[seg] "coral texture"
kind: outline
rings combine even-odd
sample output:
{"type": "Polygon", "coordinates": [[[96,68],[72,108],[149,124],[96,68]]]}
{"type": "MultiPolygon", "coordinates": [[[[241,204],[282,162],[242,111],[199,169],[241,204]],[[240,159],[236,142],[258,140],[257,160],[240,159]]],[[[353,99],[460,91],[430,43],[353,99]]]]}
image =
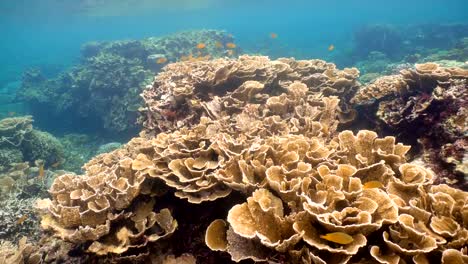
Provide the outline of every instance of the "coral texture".
{"type": "Polygon", "coordinates": [[[407,161],[406,156],[411,147],[396,142],[395,136],[380,137],[373,131],[337,131],[343,112],[339,98],[351,98],[358,72],[354,69],[337,70],[334,65],[320,61],[270,60],[265,57],[242,56],[237,60],[223,59],[169,64],[143,95],[147,105],[143,115],[145,130],[119,149],[99,155],[84,166],[85,175],[64,174],[56,178],[49,191],[53,199],[40,200],[37,205],[42,212],[41,226],[64,240],[80,245],[95,256],[149,261],[149,252],[156,249],[164,252],[193,253],[199,263],[226,263],[225,255],[217,256],[215,251],[227,252],[232,261],[252,260],[285,263],[357,263],[364,260],[373,263],[423,262],[433,257],[446,261],[464,258],[466,244],[468,196],[466,192],[443,185],[433,185],[435,174],[429,169],[407,161]],[[200,243],[204,243],[213,253],[200,249],[200,243]]]}
{"type": "Polygon", "coordinates": [[[33,208],[37,198],[42,197],[47,197],[47,190],[50,186],[51,182],[60,173],[45,170],[43,176],[39,177],[39,167],[30,167],[27,162],[22,163],[12,163],[0,170],[0,209],[0,220],[0,238],[9,241],[18,241],[22,236],[26,236],[35,240],[39,238],[41,233],[40,230],[38,216],[33,208]]]}
{"type": "Polygon", "coordinates": [[[63,160],[64,152],[63,147],[59,141],[49,133],[40,131],[32,128],[33,120],[31,116],[22,116],[24,117],[5,118],[0,120],[0,157],[3,157],[0,161],[0,171],[6,168],[12,163],[27,161],[33,163],[37,160],[41,160],[48,166],[63,160]]]}
{"type": "Polygon", "coordinates": [[[468,191],[466,176],[468,171],[465,157],[468,146],[468,139],[466,133],[468,125],[467,113],[468,101],[467,97],[468,77],[468,70],[459,68],[448,68],[442,67],[435,63],[415,64],[414,69],[402,70],[400,74],[378,78],[375,82],[361,87],[351,101],[364,108],[361,112],[366,113],[370,119],[377,120],[378,126],[393,134],[400,134],[406,142],[415,145],[418,141],[422,147],[422,158],[438,175],[436,182],[445,182],[449,184],[453,184],[468,191]]]}
{"type": "MultiPolygon", "coordinates": [[[[143,114],[142,122],[146,129],[153,131],[172,131],[181,127],[198,123],[201,116],[207,116],[211,118],[218,119],[231,112],[236,108],[239,112],[247,103],[251,103],[252,108],[265,104],[271,105],[276,114],[286,114],[292,111],[296,104],[279,95],[286,92],[293,83],[297,82],[302,83],[295,86],[304,86],[307,88],[294,87],[299,95],[304,92],[300,90],[308,90],[316,96],[339,96],[342,100],[340,112],[340,121],[345,122],[352,120],[354,114],[345,103],[353,94],[358,85],[357,78],[360,72],[355,68],[346,68],[342,70],[338,70],[335,65],[321,60],[297,60],[284,58],[272,62],[268,57],[250,56],[240,56],[238,60],[228,59],[220,59],[204,62],[176,63],[168,65],[162,73],[157,76],[152,86],[148,87],[143,93],[146,104],[143,114]]],[[[305,114],[303,107],[297,107],[297,115],[305,114]]],[[[251,111],[263,111],[260,107],[251,111]]]]}
{"type": "Polygon", "coordinates": [[[130,41],[121,41],[85,44],[82,49],[82,63],[62,73],[57,78],[47,79],[37,69],[25,73],[18,94],[19,99],[28,103],[36,119],[43,125],[54,126],[54,122],[66,120],[68,126],[79,131],[93,131],[102,129],[117,134],[127,135],[140,129],[136,124],[138,107],[142,106],[142,99],[138,96],[147,83],[151,83],[151,77],[169,62],[179,61],[184,56],[194,59],[225,56],[226,49],[222,46],[226,43],[233,42],[233,38],[223,31],[203,30],[204,31],[184,32],[164,37],[130,41]],[[202,41],[207,47],[201,50],[195,47],[202,41]],[[163,58],[162,64],[158,62],[158,58],[163,58]],[[220,43],[221,48],[217,48],[215,43],[220,43]]]}

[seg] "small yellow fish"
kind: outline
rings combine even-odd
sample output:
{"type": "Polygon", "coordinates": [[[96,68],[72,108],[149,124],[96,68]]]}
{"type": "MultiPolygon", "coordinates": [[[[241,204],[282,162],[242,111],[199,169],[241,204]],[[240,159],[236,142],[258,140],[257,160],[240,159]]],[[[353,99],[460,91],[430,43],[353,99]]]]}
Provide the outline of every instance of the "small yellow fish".
{"type": "Polygon", "coordinates": [[[38,177],[41,181],[43,179],[45,175],[44,167],[43,163],[42,165],[40,165],[39,169],[39,173],[38,177]]]}
{"type": "Polygon", "coordinates": [[[235,44],[231,42],[227,43],[226,44],[226,48],[231,49],[232,49],[236,48],[236,44],[235,44]]]}
{"type": "Polygon", "coordinates": [[[17,225],[21,225],[28,219],[28,215],[25,215],[21,216],[21,217],[17,219],[16,223],[17,225]]]}
{"type": "Polygon", "coordinates": [[[51,165],[51,167],[56,168],[60,165],[61,165],[60,161],[58,161],[54,163],[51,165]]]}
{"type": "Polygon", "coordinates": [[[379,181],[368,181],[370,182],[366,182],[363,186],[363,189],[380,188],[384,187],[384,185],[379,181]]]}
{"type": "Polygon", "coordinates": [[[167,62],[167,58],[163,57],[161,57],[157,59],[156,62],[158,64],[162,64],[167,62]]]}
{"type": "Polygon", "coordinates": [[[321,235],[320,238],[330,241],[335,243],[344,245],[352,243],[354,241],[353,237],[345,233],[341,232],[332,232],[334,233],[329,233],[325,235],[321,235]]]}
{"type": "Polygon", "coordinates": [[[275,39],[279,36],[275,33],[270,33],[270,37],[273,39],[275,39]]]}
{"type": "Polygon", "coordinates": [[[204,43],[198,43],[196,47],[198,49],[204,49],[206,46],[206,44],[204,43]]]}
{"type": "Polygon", "coordinates": [[[332,44],[328,47],[328,51],[333,51],[335,48],[336,47],[332,44]]]}

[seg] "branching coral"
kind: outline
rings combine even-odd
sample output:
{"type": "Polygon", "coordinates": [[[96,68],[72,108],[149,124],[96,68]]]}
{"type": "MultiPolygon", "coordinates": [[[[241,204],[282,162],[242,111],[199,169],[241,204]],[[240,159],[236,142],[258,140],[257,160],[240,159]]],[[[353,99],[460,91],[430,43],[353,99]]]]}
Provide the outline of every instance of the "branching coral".
{"type": "Polygon", "coordinates": [[[38,177],[38,172],[39,168],[35,167],[30,167],[26,161],[25,163],[13,163],[1,170],[0,171],[0,206],[3,210],[0,210],[0,217],[2,220],[0,223],[0,238],[10,241],[17,241],[23,236],[27,236],[33,239],[38,239],[40,236],[40,228],[38,224],[38,217],[33,207],[37,198],[47,196],[47,191],[50,181],[59,174],[49,171],[45,172],[42,178],[38,177]]]}
{"type": "Polygon", "coordinates": [[[0,147],[18,147],[22,144],[25,137],[28,134],[32,131],[32,123],[33,121],[32,116],[26,116],[22,117],[7,118],[0,120],[0,147]]]}

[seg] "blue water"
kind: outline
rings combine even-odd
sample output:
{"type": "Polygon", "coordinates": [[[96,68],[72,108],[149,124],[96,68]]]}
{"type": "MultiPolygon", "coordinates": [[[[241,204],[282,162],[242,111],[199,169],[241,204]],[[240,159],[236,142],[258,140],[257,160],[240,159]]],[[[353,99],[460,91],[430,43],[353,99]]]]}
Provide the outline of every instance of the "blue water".
{"type": "MultiPolygon", "coordinates": [[[[70,67],[80,62],[80,45],[90,41],[104,41],[128,39],[140,39],[153,36],[161,36],[185,30],[210,29],[225,30],[234,35],[236,44],[246,53],[261,54],[273,57],[295,57],[301,59],[319,58],[336,63],[340,67],[356,65],[357,61],[351,55],[354,43],[353,35],[356,30],[367,25],[384,24],[396,27],[423,24],[468,24],[468,0],[417,0],[413,1],[361,0],[291,0],[287,1],[269,0],[234,0],[230,1],[210,0],[60,0],[1,0],[0,5],[0,31],[2,36],[0,45],[0,117],[11,111],[21,114],[28,113],[28,109],[19,102],[10,103],[16,89],[20,85],[22,73],[32,67],[39,67],[45,76],[51,78],[70,67]],[[271,31],[279,35],[274,41],[270,37],[271,31]],[[327,48],[334,44],[335,50],[331,53],[327,48]],[[10,102],[7,106],[4,102],[10,102]]],[[[40,127],[42,122],[38,121],[36,125],[40,127]]]]}
{"type": "MultiPolygon", "coordinates": [[[[81,63],[80,49],[83,44],[90,41],[107,41],[143,38],[166,35],[181,31],[207,29],[223,30],[233,35],[237,46],[245,53],[267,55],[273,58],[282,57],[294,57],[298,59],[322,59],[335,63],[340,67],[358,66],[362,73],[379,74],[392,74],[384,71],[386,66],[393,63],[397,65],[416,63],[405,56],[422,53],[424,57],[460,44],[463,39],[468,40],[468,0],[234,0],[0,0],[0,120],[8,116],[34,115],[34,128],[51,133],[60,139],[66,153],[61,156],[48,150],[52,155],[45,156],[47,171],[56,164],[61,169],[80,173],[80,167],[90,158],[98,153],[99,146],[105,143],[124,143],[137,134],[138,127],[120,131],[106,130],[100,117],[108,117],[94,110],[108,111],[106,103],[93,104],[111,98],[119,100],[121,95],[101,93],[67,92],[69,86],[67,82],[48,98],[60,98],[56,94],[70,96],[62,100],[30,103],[16,98],[16,93],[21,84],[23,72],[31,68],[39,68],[46,78],[52,79],[81,63]],[[369,38],[367,43],[357,45],[356,32],[365,27],[383,25],[395,30],[415,26],[416,30],[405,31],[397,43],[418,46],[413,49],[393,45],[386,34],[376,34],[375,39],[369,38]],[[80,98],[73,102],[80,106],[83,100],[83,110],[75,105],[59,113],[52,113],[51,106],[70,101],[69,98],[80,98]],[[418,26],[427,25],[429,34],[433,26],[434,36],[421,36],[421,41],[417,42],[418,26]],[[386,48],[388,54],[378,53],[373,55],[378,64],[367,56],[379,45],[386,48]],[[400,54],[402,50],[411,50],[411,54],[400,54]],[[271,39],[271,33],[277,34],[279,38],[271,39]],[[432,43],[420,43],[430,38],[432,43]],[[96,96],[99,100],[90,100],[90,96],[96,96]],[[452,28],[444,32],[444,26],[452,28]],[[63,159],[63,165],[56,162],[63,159]]],[[[468,68],[468,48],[465,48],[455,60],[468,68]]],[[[89,92],[95,77],[88,82],[77,86],[89,92]]],[[[129,109],[123,110],[133,114],[132,118],[136,119],[137,112],[129,109]]],[[[135,120],[121,119],[127,124],[135,120]]],[[[24,160],[33,164],[34,160],[24,160]]]]}
{"type": "Polygon", "coordinates": [[[193,1],[173,0],[139,1],[125,0],[121,1],[99,0],[47,0],[43,1],[31,0],[3,0],[0,4],[0,30],[2,37],[0,44],[0,71],[3,78],[14,79],[27,67],[46,64],[56,68],[64,67],[75,63],[79,54],[79,48],[82,43],[93,40],[137,39],[171,33],[175,31],[204,28],[223,29],[233,34],[240,45],[247,49],[265,40],[270,32],[276,32],[280,37],[275,45],[282,47],[286,56],[293,51],[300,51],[302,56],[312,58],[316,57],[330,59],[326,47],[333,43],[339,52],[349,47],[352,41],[351,36],[353,29],[362,25],[376,23],[403,24],[432,23],[468,23],[468,0],[418,0],[414,1],[394,0],[330,0],[326,1],[310,0],[291,0],[287,1],[267,0],[234,0],[230,1],[208,0],[193,1]],[[112,2],[125,3],[118,5],[112,2]]]}

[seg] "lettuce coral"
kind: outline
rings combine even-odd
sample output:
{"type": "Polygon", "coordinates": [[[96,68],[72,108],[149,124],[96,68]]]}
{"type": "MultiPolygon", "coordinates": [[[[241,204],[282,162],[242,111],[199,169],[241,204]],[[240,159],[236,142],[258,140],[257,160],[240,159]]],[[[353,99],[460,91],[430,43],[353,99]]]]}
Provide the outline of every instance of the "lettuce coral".
{"type": "MultiPolygon", "coordinates": [[[[149,261],[150,250],[177,251],[184,247],[191,252],[200,252],[200,231],[204,232],[205,244],[213,251],[227,252],[232,261],[252,260],[285,263],[353,263],[361,261],[376,263],[420,262],[432,257],[445,261],[464,258],[467,233],[467,193],[444,185],[434,185],[434,171],[408,161],[406,155],[411,147],[396,142],[393,136],[380,137],[373,131],[338,131],[337,127],[347,105],[339,99],[352,97],[357,85],[358,70],[354,69],[337,70],[333,64],[317,60],[301,61],[290,59],[270,60],[266,57],[243,56],[236,60],[220,59],[211,61],[183,62],[168,65],[143,94],[146,104],[143,114],[144,131],[120,148],[97,156],[84,166],[85,175],[64,174],[55,180],[50,190],[53,199],[39,201],[38,206],[42,211],[42,226],[60,238],[82,246],[96,256],[149,261]],[[346,241],[338,243],[326,239],[327,233],[346,235],[346,241]]],[[[194,256],[203,264],[209,258],[206,253],[194,256]]]]}
{"type": "Polygon", "coordinates": [[[437,182],[443,182],[467,189],[466,175],[468,170],[464,158],[468,145],[468,140],[465,133],[468,122],[466,109],[468,105],[467,95],[468,70],[460,68],[452,68],[442,67],[435,63],[425,63],[423,64],[416,64],[414,68],[402,70],[400,74],[381,77],[371,84],[360,87],[351,101],[359,106],[366,115],[384,131],[401,134],[408,144],[421,144],[423,150],[420,154],[425,162],[438,174],[437,182]]]}
{"type": "MultiPolygon", "coordinates": [[[[156,78],[154,83],[145,90],[142,95],[146,103],[141,121],[146,129],[153,131],[171,131],[187,125],[197,124],[201,116],[207,116],[211,118],[218,118],[223,116],[224,112],[228,113],[236,108],[239,110],[249,102],[253,104],[252,109],[256,105],[266,104],[271,106],[278,114],[290,112],[295,105],[295,101],[288,101],[283,97],[274,97],[286,92],[293,83],[302,83],[312,95],[335,96],[342,98],[340,106],[340,121],[351,119],[354,114],[345,103],[351,97],[358,86],[357,78],[360,72],[355,68],[346,68],[342,70],[337,70],[335,65],[321,60],[297,60],[283,58],[272,62],[268,57],[252,56],[240,56],[238,60],[228,59],[220,59],[203,62],[176,63],[168,65],[156,78]],[[240,88],[241,83],[245,86],[240,88]]],[[[292,92],[300,96],[306,92],[296,85],[292,89],[297,90],[292,92]]],[[[297,107],[299,114],[308,114],[303,107],[297,107]]]]}

